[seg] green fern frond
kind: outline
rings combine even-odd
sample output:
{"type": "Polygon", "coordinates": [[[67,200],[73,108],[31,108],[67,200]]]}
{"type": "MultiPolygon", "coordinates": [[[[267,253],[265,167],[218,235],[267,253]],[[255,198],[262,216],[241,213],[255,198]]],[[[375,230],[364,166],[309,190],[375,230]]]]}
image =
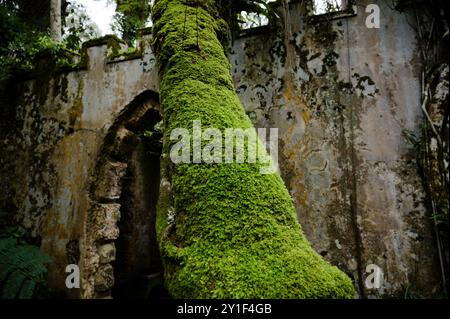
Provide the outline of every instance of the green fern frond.
{"type": "Polygon", "coordinates": [[[47,266],[51,259],[40,251],[38,247],[29,244],[23,239],[24,233],[20,228],[15,230],[3,232],[0,238],[0,289],[1,297],[5,299],[22,298],[32,298],[36,289],[40,286],[44,286],[46,282],[47,266]]]}
{"type": "Polygon", "coordinates": [[[25,281],[24,282],[21,288],[18,298],[21,299],[29,299],[33,297],[35,286],[36,288],[36,282],[32,280],[29,279],[25,281]]]}

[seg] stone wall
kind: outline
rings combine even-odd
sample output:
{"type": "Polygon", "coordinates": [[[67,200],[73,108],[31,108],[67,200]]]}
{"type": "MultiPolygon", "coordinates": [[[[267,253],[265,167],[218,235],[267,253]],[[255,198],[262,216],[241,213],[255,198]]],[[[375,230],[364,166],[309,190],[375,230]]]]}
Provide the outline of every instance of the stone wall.
{"type": "MultiPolygon", "coordinates": [[[[399,13],[380,1],[382,22],[379,30],[365,27],[365,0],[357,8],[357,12],[310,18],[302,2],[292,1],[290,7],[279,7],[281,18],[275,25],[247,31],[234,41],[230,55],[236,88],[249,116],[257,127],[279,127],[279,157],[281,174],[295,202],[303,229],[316,250],[352,277],[361,297],[377,297],[403,293],[406,288],[427,297],[440,294],[440,279],[429,215],[424,205],[424,194],[415,163],[415,155],[402,134],[405,130],[418,133],[422,117],[420,105],[420,63],[415,32],[409,22],[409,13],[399,13]],[[377,264],[384,273],[381,289],[365,289],[366,268],[370,264],[377,264]]],[[[159,271],[159,262],[152,239],[151,220],[159,177],[157,157],[145,157],[144,127],[151,130],[158,118],[158,82],[153,55],[146,34],[141,40],[138,52],[132,55],[122,54],[128,48],[111,36],[85,44],[80,68],[52,76],[48,79],[32,79],[19,84],[17,104],[8,106],[1,121],[0,194],[0,209],[15,218],[30,231],[43,250],[53,258],[49,273],[51,286],[69,297],[110,298],[119,269],[132,273],[159,271]],[[70,263],[80,264],[82,274],[82,289],[68,291],[65,287],[65,266],[70,263]],[[142,262],[130,246],[146,250],[142,262]]]]}
{"type": "Polygon", "coordinates": [[[417,170],[415,151],[404,136],[405,130],[419,135],[422,121],[420,73],[422,69],[412,12],[399,13],[384,1],[359,1],[352,11],[326,16],[309,16],[309,7],[292,1],[290,6],[278,8],[286,27],[263,27],[259,30],[252,30],[234,43],[231,59],[236,87],[249,116],[257,127],[279,127],[279,153],[281,173],[295,202],[300,222],[308,238],[318,252],[343,269],[354,279],[361,296],[373,297],[399,294],[407,289],[426,296],[438,294],[440,290],[440,280],[430,216],[424,205],[424,193],[417,170]],[[381,289],[366,289],[364,282],[368,274],[365,267],[373,263],[382,269],[384,278],[381,289]],[[381,13],[380,29],[367,29],[365,7],[370,3],[378,3],[381,13]]]}
{"type": "Polygon", "coordinates": [[[158,111],[158,81],[155,69],[154,57],[149,48],[149,35],[145,35],[139,44],[140,50],[132,56],[120,55],[128,50],[119,40],[110,36],[84,44],[79,65],[74,70],[56,74],[48,79],[39,77],[19,84],[16,104],[7,105],[1,111],[9,115],[7,121],[2,121],[1,132],[0,183],[3,190],[0,196],[1,210],[11,215],[29,230],[43,251],[53,258],[49,271],[49,282],[54,289],[72,297],[109,297],[113,279],[111,263],[115,257],[114,241],[119,235],[120,202],[122,181],[135,148],[139,144],[143,131],[138,122],[144,120],[148,123],[149,112],[158,111]],[[82,289],[66,290],[65,285],[65,266],[70,263],[80,264],[82,278],[82,289]]]}

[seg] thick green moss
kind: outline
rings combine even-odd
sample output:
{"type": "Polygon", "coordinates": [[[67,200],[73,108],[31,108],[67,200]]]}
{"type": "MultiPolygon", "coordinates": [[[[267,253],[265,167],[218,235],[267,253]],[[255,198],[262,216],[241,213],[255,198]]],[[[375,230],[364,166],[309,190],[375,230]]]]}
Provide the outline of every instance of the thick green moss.
{"type": "MultiPolygon", "coordinates": [[[[248,164],[172,164],[167,158],[171,143],[166,135],[164,145],[163,175],[172,183],[172,189],[163,183],[157,218],[157,231],[165,269],[165,279],[169,291],[174,298],[352,298],[355,293],[352,283],[345,274],[322,259],[311,247],[303,235],[297,219],[293,203],[279,175],[275,174],[264,175],[259,172],[263,163],[248,164]]],[[[212,2],[201,2],[197,9],[196,1],[182,0],[159,0],[154,3],[154,45],[160,70],[160,88],[162,109],[167,135],[176,127],[192,129],[192,120],[201,120],[202,128],[213,127],[223,130],[227,128],[251,128],[252,125],[236,95],[229,70],[230,66],[216,33],[224,22],[213,17],[212,2]]]]}

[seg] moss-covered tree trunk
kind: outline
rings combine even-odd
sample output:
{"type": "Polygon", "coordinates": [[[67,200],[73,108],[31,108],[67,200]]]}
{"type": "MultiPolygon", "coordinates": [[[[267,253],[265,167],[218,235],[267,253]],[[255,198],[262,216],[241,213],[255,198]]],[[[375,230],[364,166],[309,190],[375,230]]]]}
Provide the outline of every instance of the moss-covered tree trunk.
{"type": "Polygon", "coordinates": [[[225,22],[218,17],[215,1],[175,0],[156,0],[153,7],[153,44],[160,72],[160,94],[165,130],[161,191],[157,220],[157,231],[165,272],[165,280],[170,294],[176,298],[350,298],[356,294],[350,279],[342,272],[322,259],[311,247],[303,235],[297,219],[294,206],[279,174],[261,174],[262,163],[212,163],[173,164],[169,157],[169,150],[175,142],[169,139],[170,133],[174,128],[186,128],[192,130],[194,120],[200,120],[203,131],[208,127],[219,128],[222,132],[227,128],[251,128],[252,124],[246,115],[233,86],[229,63],[219,40],[224,31],[225,22]]]}

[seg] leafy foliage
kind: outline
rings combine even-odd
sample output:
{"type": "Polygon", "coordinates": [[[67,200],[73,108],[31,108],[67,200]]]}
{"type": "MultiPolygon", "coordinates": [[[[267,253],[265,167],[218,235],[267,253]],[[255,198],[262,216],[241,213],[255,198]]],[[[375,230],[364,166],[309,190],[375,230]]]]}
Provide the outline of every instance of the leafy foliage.
{"type": "Polygon", "coordinates": [[[323,14],[328,13],[335,12],[339,11],[343,9],[342,2],[341,0],[314,0],[313,3],[313,10],[314,14],[323,14]]]}
{"type": "MultiPolygon", "coordinates": [[[[30,26],[32,26],[35,31],[44,32],[48,30],[50,21],[49,17],[50,7],[50,0],[41,0],[37,1],[33,0],[0,0],[0,7],[1,7],[20,19],[20,20],[25,21],[30,26]]],[[[62,0],[63,4],[66,0],[62,0]]]]}
{"type": "Polygon", "coordinates": [[[29,71],[33,69],[37,58],[44,52],[48,53],[54,57],[58,66],[66,66],[71,63],[69,56],[75,51],[79,49],[82,42],[98,36],[99,34],[97,26],[90,20],[83,6],[63,1],[64,4],[63,9],[67,7],[63,37],[63,42],[59,43],[54,42],[50,37],[47,28],[43,31],[35,26],[28,16],[24,16],[27,1],[16,0],[11,2],[7,1],[0,1],[0,81],[9,80],[13,74],[19,71],[29,71]]]}
{"type": "Polygon", "coordinates": [[[276,12],[271,4],[274,0],[240,0],[224,1],[221,1],[221,15],[228,23],[233,33],[241,29],[245,29],[265,25],[270,21],[278,17],[276,12]]]}
{"type": "Polygon", "coordinates": [[[146,26],[150,13],[150,0],[116,0],[117,5],[116,9],[116,13],[113,18],[112,29],[121,33],[123,38],[129,45],[133,45],[136,38],[136,29],[142,28],[146,26]]]}
{"type": "Polygon", "coordinates": [[[0,290],[2,298],[9,299],[17,298],[24,299],[31,298],[37,295],[37,293],[45,288],[46,284],[47,264],[51,261],[49,257],[43,254],[38,247],[28,244],[24,239],[24,230],[20,228],[12,228],[0,234],[0,290]]]}
{"type": "Polygon", "coordinates": [[[0,81],[9,79],[14,72],[18,70],[32,70],[33,62],[38,53],[47,50],[55,54],[63,45],[53,42],[47,33],[37,30],[31,25],[25,22],[21,17],[21,11],[16,7],[12,7],[5,1],[0,4],[0,81]]]}
{"type": "Polygon", "coordinates": [[[100,37],[100,32],[98,26],[93,22],[89,16],[86,11],[86,7],[81,4],[73,2],[69,2],[66,11],[66,16],[64,20],[64,25],[63,40],[67,48],[73,50],[78,50],[83,42],[95,38],[100,37]]]}

